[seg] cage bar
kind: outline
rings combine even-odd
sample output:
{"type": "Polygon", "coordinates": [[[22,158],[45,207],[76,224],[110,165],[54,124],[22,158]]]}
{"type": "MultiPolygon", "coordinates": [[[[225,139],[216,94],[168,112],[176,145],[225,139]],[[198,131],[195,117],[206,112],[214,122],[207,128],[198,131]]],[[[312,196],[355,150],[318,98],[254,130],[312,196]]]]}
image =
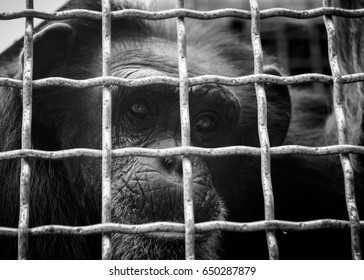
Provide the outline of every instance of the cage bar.
{"type": "MultiPolygon", "coordinates": [[[[125,10],[112,12],[113,19],[119,19],[123,17],[133,17],[145,19],[156,20],[168,19],[178,17],[185,17],[203,20],[207,20],[228,17],[233,17],[251,20],[251,13],[245,10],[229,8],[210,11],[197,11],[184,9],[180,10],[175,9],[166,11],[156,12],[151,12],[139,10],[125,10]]],[[[331,15],[355,18],[364,16],[364,9],[351,10],[333,7],[323,7],[306,10],[295,10],[283,8],[263,9],[260,13],[260,18],[263,19],[275,17],[284,17],[298,19],[308,19],[318,17],[325,15],[331,15]]],[[[0,13],[0,20],[7,20],[25,17],[30,17],[48,20],[59,20],[75,18],[102,19],[102,12],[92,11],[81,9],[75,9],[77,10],[72,10],[56,12],[44,12],[32,10],[28,10],[17,12],[4,12],[0,13]]]]}
{"type": "MultiPolygon", "coordinates": [[[[182,147],[191,146],[190,129],[189,96],[188,70],[187,63],[187,48],[186,37],[185,22],[183,17],[177,17],[177,33],[178,55],[178,59],[179,77],[180,81],[179,85],[180,101],[181,134],[182,147]]],[[[195,230],[194,219],[193,200],[192,177],[192,166],[191,159],[188,155],[184,155],[182,159],[183,175],[184,208],[185,230],[185,253],[187,261],[195,259],[195,230]]],[[[184,8],[184,0],[176,0],[176,8],[184,8]]]]}
{"type": "MultiPolygon", "coordinates": [[[[274,83],[280,85],[295,85],[312,82],[317,82],[329,84],[333,84],[333,77],[328,75],[313,73],[282,77],[265,74],[256,74],[232,78],[214,75],[204,75],[191,78],[188,78],[189,86],[193,86],[208,83],[215,83],[220,85],[233,86],[243,85],[251,83],[274,83]]],[[[135,87],[162,83],[170,85],[179,85],[179,80],[173,77],[153,76],[153,77],[134,79],[136,80],[113,77],[101,77],[82,80],[77,80],[66,78],[55,77],[49,78],[45,78],[33,81],[33,89],[37,89],[49,86],[60,86],[72,88],[85,88],[103,85],[110,85],[130,87],[135,87]]],[[[364,82],[364,73],[355,73],[342,76],[342,83],[364,82]]],[[[18,88],[22,88],[22,81],[10,78],[0,78],[0,86],[4,86],[18,88]]]]}
{"type": "MultiPolygon", "coordinates": [[[[164,149],[151,149],[145,148],[141,149],[136,147],[117,149],[111,151],[113,157],[139,156],[148,157],[169,157],[185,155],[211,157],[223,157],[235,155],[261,156],[260,148],[245,146],[232,146],[220,148],[205,148],[189,146],[189,147],[180,147],[164,149]]],[[[102,158],[102,151],[98,150],[82,148],[76,148],[76,149],[53,151],[45,151],[29,149],[19,150],[14,150],[0,153],[0,160],[5,160],[23,158],[28,158],[54,160],[66,159],[79,157],[102,158]]],[[[349,145],[337,145],[318,147],[310,147],[295,145],[279,146],[270,148],[271,154],[272,156],[293,154],[302,155],[316,156],[331,155],[343,153],[357,154],[364,155],[364,147],[355,145],[349,145]]]]}
{"type": "MultiPolygon", "coordinates": [[[[32,111],[32,93],[33,59],[33,17],[27,17],[25,23],[24,46],[24,50],[23,54],[24,58],[23,81],[23,104],[22,127],[21,149],[31,149],[31,133],[32,111]]],[[[22,158],[21,161],[20,186],[20,200],[18,238],[18,259],[22,260],[27,258],[28,248],[29,213],[30,195],[30,190],[31,168],[29,159],[22,158]]],[[[26,9],[34,9],[33,0],[26,0],[26,9]]]]}
{"type": "MultiPolygon", "coordinates": [[[[255,87],[257,99],[258,117],[258,129],[261,152],[261,175],[264,199],[265,213],[265,220],[274,220],[274,198],[271,177],[271,164],[270,160],[271,156],[270,147],[270,143],[268,134],[267,119],[267,102],[264,84],[260,83],[255,83],[255,87]]],[[[251,21],[251,37],[254,56],[254,73],[259,74],[263,72],[263,53],[260,35],[260,9],[257,0],[250,0],[251,12],[252,16],[251,21]]],[[[277,241],[274,230],[267,229],[266,233],[269,255],[269,259],[279,259],[279,253],[277,241]]]]}
{"type": "MultiPolygon", "coordinates": [[[[102,118],[103,118],[102,123],[102,223],[111,223],[111,160],[112,138],[111,134],[112,126],[112,108],[111,87],[105,84],[102,89],[103,100],[102,111],[103,109],[102,118]]],[[[103,77],[111,76],[111,7],[110,0],[102,0],[102,47],[103,49],[102,66],[103,77]]],[[[112,255],[111,234],[109,233],[103,233],[102,238],[102,259],[111,259],[112,255]]]]}
{"type": "MultiPolygon", "coordinates": [[[[328,47],[330,67],[334,78],[333,97],[336,118],[338,130],[338,140],[339,144],[344,144],[348,143],[347,126],[343,104],[343,86],[337,55],[337,40],[335,32],[335,27],[333,21],[332,16],[324,16],[324,22],[327,30],[328,38],[328,47]]],[[[362,254],[360,246],[360,222],[359,215],[356,203],[354,181],[354,170],[348,153],[340,153],[340,159],[344,174],[345,188],[345,195],[348,213],[350,221],[352,255],[353,259],[362,259],[362,254]]],[[[331,4],[331,0],[323,0],[323,6],[327,7],[331,4]]]]}
{"type": "MultiPolygon", "coordinates": [[[[342,230],[350,229],[350,221],[330,219],[321,219],[317,220],[301,222],[295,222],[280,220],[260,221],[243,223],[223,221],[213,221],[195,224],[195,231],[199,233],[216,230],[223,230],[237,232],[253,232],[271,229],[286,231],[309,231],[321,229],[338,229],[342,230]]],[[[53,235],[73,235],[84,236],[93,234],[108,233],[113,233],[136,234],[155,232],[177,232],[181,233],[185,232],[185,224],[169,222],[155,222],[152,223],[136,225],[122,224],[97,224],[84,226],[45,225],[32,228],[28,231],[30,236],[53,235]]],[[[0,227],[0,232],[1,236],[18,236],[18,228],[0,227]]],[[[361,228],[364,229],[364,221],[360,221],[361,228]]]]}
{"type": "Polygon", "coordinates": [[[195,259],[194,240],[194,232],[204,232],[212,230],[226,230],[240,232],[266,230],[270,259],[278,259],[278,247],[274,233],[275,229],[301,231],[328,228],[351,229],[352,255],[355,260],[363,257],[360,248],[360,229],[364,229],[364,221],[360,221],[355,200],[353,168],[348,154],[364,154],[364,147],[348,144],[346,130],[345,116],[341,105],[343,97],[342,87],[344,83],[364,82],[364,73],[356,73],[348,75],[341,75],[336,55],[336,43],[335,30],[332,20],[333,15],[354,18],[364,16],[364,9],[356,10],[348,10],[329,6],[331,1],[325,0],[322,8],[300,11],[279,8],[263,10],[259,10],[256,0],[250,0],[251,11],[232,9],[224,9],[206,12],[200,12],[184,9],[184,0],[177,0],[176,9],[168,11],[154,12],[127,10],[110,12],[110,0],[103,0],[102,12],[75,10],[51,13],[40,12],[33,10],[33,0],[26,0],[27,10],[13,13],[0,13],[0,20],[5,20],[26,17],[26,23],[24,41],[24,60],[23,81],[9,78],[0,78],[0,86],[23,88],[22,146],[20,150],[0,152],[0,160],[21,159],[20,190],[20,205],[19,228],[0,227],[0,236],[18,236],[18,259],[26,259],[28,247],[28,235],[32,236],[58,234],[73,235],[103,234],[102,259],[108,259],[112,256],[110,237],[113,232],[137,234],[147,232],[164,231],[185,232],[186,250],[186,259],[195,259]],[[110,224],[111,178],[111,156],[117,157],[130,156],[164,157],[173,156],[183,156],[183,171],[185,215],[185,224],[164,222],[136,225],[110,224]],[[92,157],[102,159],[102,224],[83,226],[67,226],[47,225],[29,228],[29,184],[31,171],[30,160],[35,159],[59,160],[74,157],[92,157]],[[339,154],[345,176],[345,192],[349,221],[326,219],[312,221],[294,222],[274,220],[274,205],[272,187],[270,176],[270,155],[302,154],[314,156],[339,154]],[[210,157],[237,155],[249,155],[260,156],[262,160],[262,180],[265,202],[265,221],[242,223],[218,221],[194,224],[191,157],[196,155],[210,157]],[[48,86],[62,86],[80,88],[103,86],[103,139],[102,150],[78,149],[55,151],[48,152],[31,149],[32,89],[48,86]],[[180,102],[182,147],[161,150],[136,148],[130,148],[111,150],[111,85],[133,87],[155,83],[163,83],[180,86],[180,102]],[[334,84],[334,99],[338,128],[339,144],[325,147],[285,146],[270,148],[266,123],[267,119],[265,93],[263,84],[268,82],[284,85],[292,85],[307,82],[316,82],[334,84]],[[190,128],[188,99],[189,87],[205,83],[215,83],[232,86],[255,83],[258,103],[258,123],[261,148],[238,146],[211,149],[190,147],[190,128]],[[33,17],[53,20],[79,17],[103,20],[103,77],[85,80],[76,80],[54,77],[32,81],[33,63],[33,17]],[[179,78],[153,77],[135,80],[110,77],[111,41],[111,18],[132,17],[157,20],[177,17],[177,25],[179,60],[179,78]],[[228,16],[252,20],[252,39],[255,62],[255,75],[233,78],[210,75],[189,78],[187,72],[185,17],[208,20],[228,16]],[[324,16],[329,40],[328,45],[330,56],[330,64],[333,76],[312,73],[287,77],[280,77],[262,74],[262,51],[260,41],[259,20],[278,16],[302,19],[324,16]]]}

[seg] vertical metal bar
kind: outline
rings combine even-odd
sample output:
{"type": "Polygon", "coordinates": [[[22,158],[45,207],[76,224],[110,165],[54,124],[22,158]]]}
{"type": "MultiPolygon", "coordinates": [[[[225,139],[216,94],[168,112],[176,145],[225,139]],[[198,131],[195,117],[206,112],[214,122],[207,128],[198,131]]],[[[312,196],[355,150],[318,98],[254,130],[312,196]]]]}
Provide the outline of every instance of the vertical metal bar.
{"type": "MultiPolygon", "coordinates": [[[[182,146],[190,146],[191,142],[190,135],[190,125],[189,102],[188,74],[187,61],[187,57],[186,34],[184,18],[178,16],[177,21],[178,58],[179,71],[180,85],[179,83],[180,98],[180,106],[181,128],[181,138],[182,146]]],[[[195,259],[195,227],[194,222],[193,201],[192,178],[192,166],[190,158],[186,156],[183,156],[182,165],[183,163],[183,177],[184,199],[185,234],[186,254],[186,259],[189,260],[195,259]]],[[[184,0],[177,0],[176,3],[177,8],[184,8],[184,0]]]]}
{"type": "MultiPolygon", "coordinates": [[[[104,85],[103,88],[103,109],[102,132],[102,223],[111,223],[111,147],[111,131],[112,127],[111,118],[112,113],[111,94],[111,90],[110,86],[104,85]]],[[[102,69],[104,77],[111,76],[111,9],[110,0],[102,0],[102,42],[103,54],[102,69]]],[[[102,259],[112,259],[111,233],[104,233],[102,236],[102,259]]]]}
{"type": "MultiPolygon", "coordinates": [[[[24,45],[23,88],[23,93],[22,97],[23,103],[22,128],[22,132],[21,149],[31,149],[31,133],[32,111],[32,87],[33,65],[33,18],[26,18],[25,26],[24,45]]],[[[20,203],[18,241],[18,259],[22,260],[27,258],[28,246],[29,209],[30,193],[30,187],[31,167],[28,159],[21,158],[20,190],[20,203]]],[[[34,9],[33,0],[26,0],[26,9],[34,9]]]]}
{"type": "MultiPolygon", "coordinates": [[[[271,178],[271,171],[270,160],[271,156],[270,147],[270,143],[268,134],[267,119],[267,102],[264,84],[260,83],[255,83],[255,88],[257,97],[258,115],[258,128],[261,150],[261,174],[265,208],[265,220],[274,220],[274,199],[271,178]]],[[[254,54],[254,73],[259,74],[263,72],[263,53],[260,35],[260,10],[257,0],[250,0],[251,14],[252,14],[251,23],[251,37],[254,54]]],[[[278,245],[274,230],[266,230],[266,234],[269,253],[269,259],[278,259],[279,257],[278,245]]]]}
{"type": "MultiPolygon", "coordinates": [[[[328,45],[329,61],[334,80],[333,95],[334,106],[338,129],[338,139],[339,145],[348,144],[347,127],[344,109],[343,87],[342,78],[337,57],[337,40],[335,32],[335,27],[333,21],[332,16],[324,16],[324,21],[328,36],[328,45]]],[[[357,260],[362,259],[362,254],[360,244],[361,243],[360,236],[360,219],[356,203],[354,181],[354,173],[349,154],[340,154],[340,159],[344,174],[345,186],[345,192],[347,208],[350,221],[351,236],[352,258],[357,260]]],[[[323,6],[327,7],[331,6],[331,0],[323,0],[323,6]]]]}

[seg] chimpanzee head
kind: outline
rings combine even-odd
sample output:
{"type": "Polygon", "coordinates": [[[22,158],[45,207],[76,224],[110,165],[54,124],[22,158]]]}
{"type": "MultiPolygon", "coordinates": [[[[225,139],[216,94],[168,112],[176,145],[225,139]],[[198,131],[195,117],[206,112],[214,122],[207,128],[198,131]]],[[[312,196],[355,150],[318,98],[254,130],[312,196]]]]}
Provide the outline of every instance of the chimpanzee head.
{"type": "MultiPolygon", "coordinates": [[[[181,156],[156,158],[136,156],[116,157],[112,159],[112,221],[116,223],[136,224],[163,221],[184,223],[183,198],[183,173],[181,156]]],[[[151,84],[137,87],[112,86],[112,148],[139,147],[157,149],[163,149],[181,146],[181,131],[179,86],[170,84],[151,84]]],[[[34,90],[34,125],[33,140],[35,148],[53,150],[76,148],[102,149],[102,87],[93,87],[81,89],[57,87],[34,90]]],[[[257,127],[257,104],[253,85],[247,85],[234,87],[212,83],[190,86],[189,99],[192,146],[211,148],[239,145],[259,146],[257,127]]],[[[155,23],[134,19],[123,19],[112,23],[112,75],[123,79],[137,79],[155,76],[178,77],[178,60],[175,25],[170,23],[155,23]]],[[[100,22],[71,20],[63,23],[51,23],[40,31],[34,38],[34,79],[56,76],[78,79],[83,79],[101,76],[102,55],[100,22]]],[[[203,222],[230,219],[230,212],[243,210],[241,197],[249,197],[250,190],[238,182],[243,171],[236,168],[237,157],[209,158],[190,156],[193,168],[192,174],[195,222],[203,222]]],[[[211,28],[202,29],[193,22],[188,28],[188,68],[190,77],[208,74],[235,77],[253,72],[253,58],[251,48],[232,33],[217,32],[211,28]]],[[[184,234],[169,232],[155,232],[144,234],[112,234],[113,257],[123,259],[175,259],[184,258],[184,234]]],[[[101,196],[101,160],[92,158],[78,158],[64,161],[66,175],[80,201],[86,196],[93,198],[95,208],[100,214],[101,196]]],[[[280,145],[284,139],[289,122],[290,102],[289,95],[286,87],[270,85],[266,87],[269,113],[268,123],[272,145],[280,145]]],[[[218,258],[220,253],[220,231],[196,233],[196,258],[212,259],[218,258]]],[[[267,66],[267,73],[280,74],[274,66],[267,66]]],[[[99,217],[94,217],[94,222],[99,222],[99,217]]]]}

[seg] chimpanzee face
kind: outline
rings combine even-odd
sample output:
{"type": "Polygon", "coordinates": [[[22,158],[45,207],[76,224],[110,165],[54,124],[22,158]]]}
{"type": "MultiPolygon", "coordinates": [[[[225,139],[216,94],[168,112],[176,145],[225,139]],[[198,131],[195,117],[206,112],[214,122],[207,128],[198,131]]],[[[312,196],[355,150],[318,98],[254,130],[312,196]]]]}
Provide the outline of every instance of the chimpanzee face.
{"type": "MultiPolygon", "coordinates": [[[[128,156],[112,159],[112,221],[117,223],[136,224],[162,221],[184,223],[182,157],[151,158],[147,157],[128,156]]],[[[178,87],[162,84],[133,88],[112,86],[113,105],[112,116],[112,140],[113,150],[128,147],[139,147],[155,149],[171,148],[181,146],[181,128],[178,87]]],[[[216,85],[191,86],[189,94],[190,110],[191,144],[198,147],[221,147],[233,142],[235,128],[239,119],[240,109],[238,101],[227,87],[216,85]]],[[[122,234],[113,234],[114,258],[140,258],[142,254],[146,254],[151,258],[167,258],[163,254],[171,254],[169,249],[155,249],[159,246],[163,248],[177,248],[175,258],[184,258],[184,233],[156,232],[139,236],[122,234]],[[143,243],[141,247],[130,247],[134,242],[143,243]],[[141,248],[147,252],[140,252],[141,248]]],[[[224,220],[226,212],[222,198],[218,195],[208,164],[204,158],[192,156],[193,173],[192,177],[194,198],[195,222],[204,222],[216,220],[224,220]]],[[[92,139],[96,140],[93,144],[95,148],[101,148],[99,130],[90,133],[91,122],[97,122],[101,128],[102,114],[100,110],[101,96],[98,88],[83,94],[83,98],[90,98],[80,103],[89,104],[97,109],[84,111],[88,130],[77,134],[77,137],[87,137],[90,146],[92,139]]],[[[129,66],[119,65],[113,69],[116,76],[123,78],[146,78],[154,75],[166,76],[170,73],[150,69],[145,65],[131,65],[125,59],[123,63],[129,66]]],[[[101,174],[94,171],[101,168],[99,160],[84,159],[81,163],[81,172],[86,183],[90,187],[101,188],[101,174]]],[[[217,252],[208,249],[208,254],[204,253],[207,247],[218,247],[218,231],[197,235],[197,257],[202,258],[217,257],[217,252]]],[[[69,140],[73,143],[78,140],[69,140]]]]}
{"type": "MultiPolygon", "coordinates": [[[[200,82],[189,85],[189,104],[181,104],[178,83],[169,82],[168,78],[179,78],[175,23],[162,24],[139,20],[125,18],[112,22],[112,49],[111,62],[112,76],[129,80],[150,79],[144,86],[110,85],[112,100],[112,149],[121,149],[131,147],[158,149],[182,147],[180,106],[188,107],[188,115],[182,116],[184,123],[190,122],[190,142],[183,145],[206,148],[217,148],[236,145],[259,146],[257,123],[257,104],[254,85],[229,86],[221,82],[200,82]],[[164,82],[149,82],[154,75],[165,78],[164,82]]],[[[214,221],[254,219],[261,212],[247,209],[246,205],[259,204],[261,200],[259,179],[255,178],[257,159],[251,165],[248,159],[235,156],[214,158],[200,155],[151,157],[129,155],[124,157],[113,156],[111,166],[111,222],[133,225],[156,222],[185,223],[183,165],[187,157],[192,165],[192,183],[194,218],[197,223],[214,221]]],[[[85,156],[51,162],[36,162],[32,179],[32,201],[35,209],[31,218],[35,225],[44,223],[55,224],[87,225],[100,223],[101,215],[102,166],[100,158],[85,156]],[[46,197],[47,207],[39,204],[38,194],[48,190],[46,197]],[[59,204],[53,208],[54,200],[59,204]],[[67,219],[69,212],[74,215],[67,219]]],[[[77,148],[102,149],[102,86],[84,88],[58,86],[33,89],[33,120],[32,141],[34,149],[55,151],[77,148]]],[[[34,80],[50,77],[61,77],[82,80],[102,76],[102,49],[100,22],[96,20],[75,20],[48,23],[34,38],[34,80]]],[[[239,40],[230,33],[215,34],[215,30],[207,28],[205,33],[192,23],[187,48],[189,78],[204,75],[237,77],[253,73],[253,59],[251,47],[239,40]]],[[[113,259],[183,259],[185,255],[185,233],[166,231],[135,234],[112,233],[113,259]]],[[[280,145],[285,138],[290,118],[291,104],[287,86],[267,85],[268,129],[272,146],[280,145]]],[[[217,230],[196,233],[196,257],[200,259],[215,259],[221,256],[226,239],[221,241],[221,232],[217,230]]],[[[81,238],[74,238],[69,244],[79,250],[69,250],[63,239],[57,239],[67,257],[74,257],[77,252],[83,252],[88,258],[90,249],[81,238]]],[[[13,119],[9,112],[20,106],[15,100],[20,94],[6,94],[8,106],[2,116],[3,120],[11,119],[15,124],[21,117],[20,108],[13,119]]],[[[13,140],[10,149],[15,149],[20,134],[7,127],[5,134],[13,140]]],[[[42,255],[43,242],[37,241],[33,250],[34,255],[42,255]]],[[[268,74],[279,75],[279,71],[271,65],[265,68],[268,74]]],[[[53,257],[65,257],[54,250],[47,254],[53,257]]],[[[6,179],[6,187],[16,185],[10,179],[6,179]]],[[[6,165],[0,165],[3,170],[16,170],[6,165]]],[[[132,7],[134,2],[120,1],[132,7]]],[[[94,1],[87,1],[86,6],[92,5],[94,1]]]]}

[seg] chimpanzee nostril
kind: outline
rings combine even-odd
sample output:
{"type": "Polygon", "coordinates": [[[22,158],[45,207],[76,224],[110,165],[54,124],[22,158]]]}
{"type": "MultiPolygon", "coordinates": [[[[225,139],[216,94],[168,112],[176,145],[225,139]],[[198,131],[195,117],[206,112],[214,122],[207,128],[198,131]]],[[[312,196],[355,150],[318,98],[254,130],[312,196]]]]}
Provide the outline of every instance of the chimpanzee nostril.
{"type": "Polygon", "coordinates": [[[171,158],[167,157],[169,158],[164,158],[162,159],[162,163],[165,169],[172,173],[176,173],[180,175],[182,175],[183,171],[182,170],[182,158],[177,157],[171,158]]]}

